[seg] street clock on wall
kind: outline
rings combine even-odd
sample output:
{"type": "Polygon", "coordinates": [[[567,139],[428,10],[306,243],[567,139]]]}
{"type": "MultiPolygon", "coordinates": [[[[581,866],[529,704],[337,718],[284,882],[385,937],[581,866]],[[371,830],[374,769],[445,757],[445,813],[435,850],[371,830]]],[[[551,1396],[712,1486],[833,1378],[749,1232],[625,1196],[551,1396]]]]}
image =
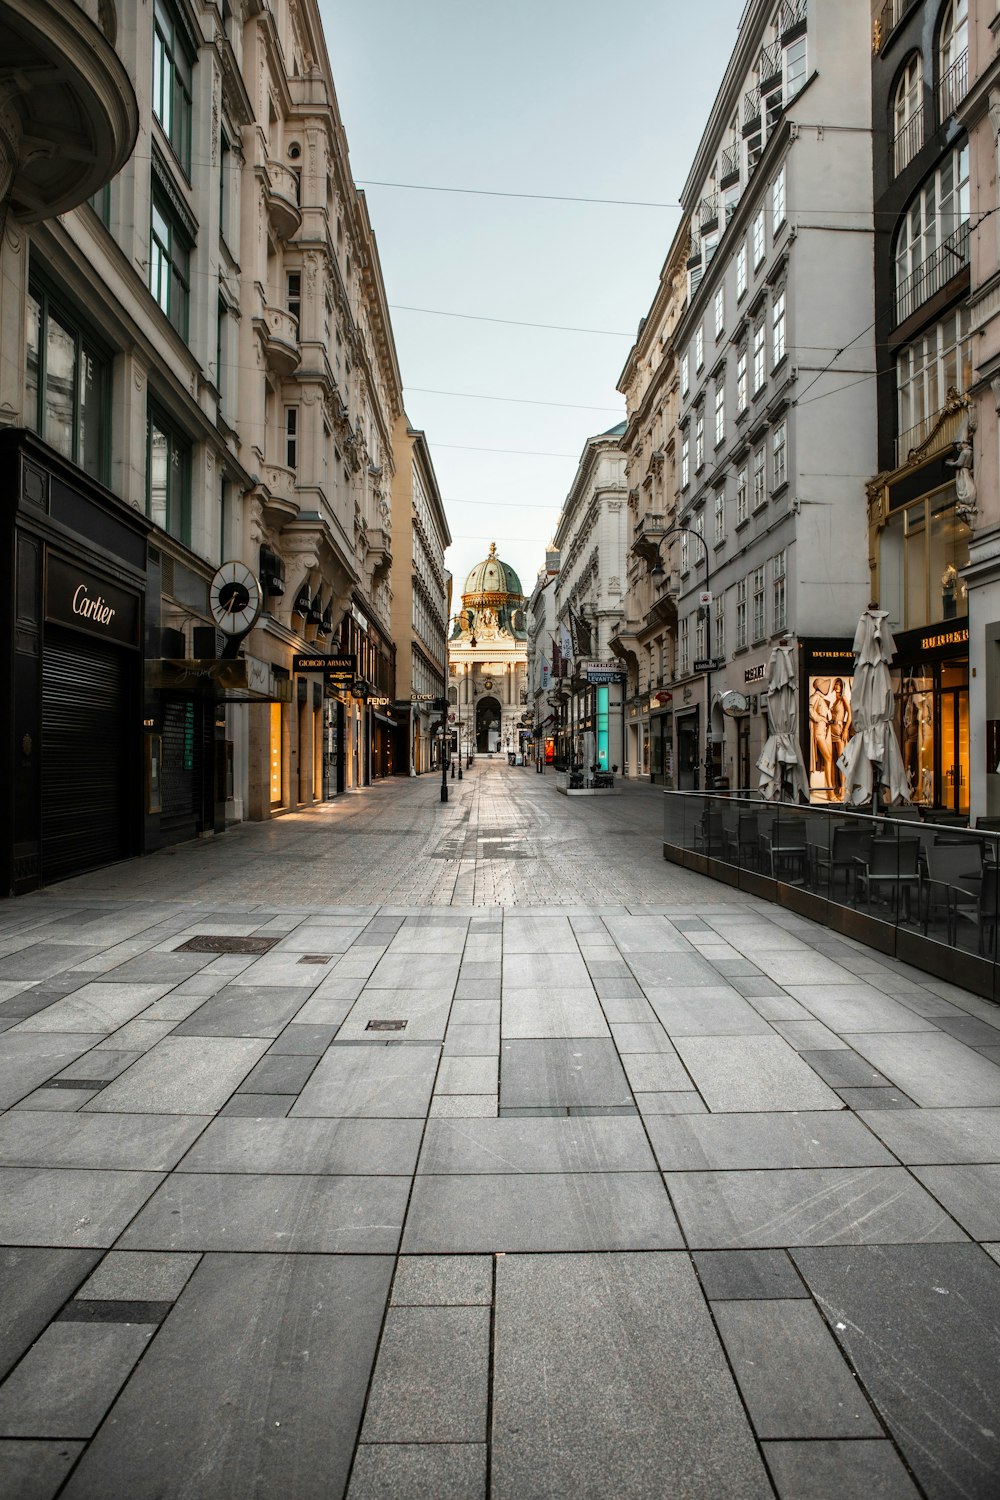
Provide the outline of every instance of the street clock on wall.
{"type": "Polygon", "coordinates": [[[240,561],[226,561],[215,573],[210,586],[210,606],[213,617],[221,630],[229,636],[243,636],[254,626],[263,607],[260,583],[250,568],[240,561]]]}

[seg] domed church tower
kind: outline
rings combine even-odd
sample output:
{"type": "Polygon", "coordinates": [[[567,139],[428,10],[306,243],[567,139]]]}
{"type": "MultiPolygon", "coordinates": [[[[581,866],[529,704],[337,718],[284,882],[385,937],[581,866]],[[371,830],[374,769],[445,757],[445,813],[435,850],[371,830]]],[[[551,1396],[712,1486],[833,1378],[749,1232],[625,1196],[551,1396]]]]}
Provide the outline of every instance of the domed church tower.
{"type": "Polygon", "coordinates": [[[473,568],[467,578],[449,644],[449,721],[453,734],[453,746],[461,753],[521,752],[521,733],[530,727],[530,714],[527,703],[527,656],[526,603],[516,571],[498,557],[494,541],[487,558],[473,568]]]}

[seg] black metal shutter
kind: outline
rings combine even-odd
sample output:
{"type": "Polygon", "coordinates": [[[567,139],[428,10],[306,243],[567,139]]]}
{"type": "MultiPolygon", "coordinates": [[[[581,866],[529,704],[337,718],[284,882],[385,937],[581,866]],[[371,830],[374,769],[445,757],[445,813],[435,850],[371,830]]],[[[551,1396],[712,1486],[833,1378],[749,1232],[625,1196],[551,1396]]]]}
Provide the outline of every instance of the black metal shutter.
{"type": "Polygon", "coordinates": [[[202,759],[198,720],[197,703],[190,697],[165,697],[163,701],[162,794],[161,835],[166,839],[184,839],[196,836],[199,823],[199,779],[202,759]]]}
{"type": "Polygon", "coordinates": [[[46,882],[100,866],[128,855],[127,786],[124,740],[127,705],[126,665],[123,653],[96,640],[49,637],[45,645],[42,680],[42,868],[46,882]]]}

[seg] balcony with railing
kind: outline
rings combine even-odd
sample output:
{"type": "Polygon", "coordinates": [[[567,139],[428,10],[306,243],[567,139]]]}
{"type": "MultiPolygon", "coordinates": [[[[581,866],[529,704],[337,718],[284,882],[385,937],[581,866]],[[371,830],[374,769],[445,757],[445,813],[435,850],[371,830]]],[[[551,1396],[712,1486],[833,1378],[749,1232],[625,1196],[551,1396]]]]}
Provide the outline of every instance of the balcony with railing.
{"type": "Polygon", "coordinates": [[[780,11],[779,24],[779,31],[783,40],[790,31],[806,23],[807,18],[808,0],[783,0],[780,11]]]}
{"type": "Polygon", "coordinates": [[[636,554],[652,560],[657,556],[659,543],[667,528],[667,519],[664,513],[650,511],[640,516],[637,520],[633,536],[632,551],[636,554]]]}
{"type": "Polygon", "coordinates": [[[741,149],[738,142],[722,149],[720,164],[721,184],[723,188],[730,186],[739,181],[740,173],[740,155],[741,149]]]}
{"type": "Polygon", "coordinates": [[[878,42],[880,49],[884,46],[887,39],[894,29],[916,2],[916,0],[886,0],[878,16],[877,26],[878,42]]]}
{"type": "Polygon", "coordinates": [[[897,285],[896,300],[897,323],[902,323],[919,307],[969,264],[970,226],[966,221],[943,241],[941,245],[916,266],[912,272],[897,285]]]}
{"type": "Polygon", "coordinates": [[[708,233],[717,228],[719,219],[719,199],[717,193],[713,193],[703,198],[699,206],[699,223],[702,234],[708,233]]]}
{"type": "Polygon", "coordinates": [[[953,114],[967,93],[969,84],[968,51],[964,50],[940,78],[938,89],[938,101],[939,119],[942,124],[953,114]]]}
{"type": "Polygon", "coordinates": [[[262,318],[255,320],[269,366],[280,376],[285,377],[293,373],[300,363],[299,334],[298,319],[286,310],[266,305],[262,318]]]}
{"type": "Polygon", "coordinates": [[[891,149],[891,167],[894,175],[899,175],[920,150],[924,141],[924,111],[921,103],[893,137],[891,149]]]}
{"type": "Polygon", "coordinates": [[[302,219],[299,203],[299,180],[295,173],[282,163],[270,159],[267,164],[267,205],[272,224],[279,238],[288,239],[299,229],[302,219]]]}
{"type": "Polygon", "coordinates": [[[782,75],[782,49],[779,41],[763,48],[760,55],[759,70],[761,93],[767,93],[776,87],[780,86],[782,75]]]}
{"type": "Polygon", "coordinates": [[[743,103],[743,135],[751,134],[754,129],[759,128],[761,117],[761,95],[760,88],[755,86],[745,92],[743,103]]]}

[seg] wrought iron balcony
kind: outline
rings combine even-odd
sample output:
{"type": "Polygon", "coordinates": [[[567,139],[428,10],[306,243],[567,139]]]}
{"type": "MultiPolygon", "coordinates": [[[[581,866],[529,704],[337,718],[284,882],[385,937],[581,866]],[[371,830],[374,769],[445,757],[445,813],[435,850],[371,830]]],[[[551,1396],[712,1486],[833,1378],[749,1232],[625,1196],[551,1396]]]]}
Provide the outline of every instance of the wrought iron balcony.
{"type": "Polygon", "coordinates": [[[741,149],[737,142],[730,146],[723,149],[720,162],[721,178],[721,186],[724,188],[739,180],[741,149]]]}
{"type": "Polygon", "coordinates": [[[901,323],[928,299],[939,291],[953,277],[969,264],[970,225],[966,222],[961,225],[929,255],[897,286],[896,303],[897,323],[901,323]]]}
{"type": "Polygon", "coordinates": [[[922,147],[924,139],[924,113],[922,103],[893,137],[891,152],[891,162],[894,175],[899,175],[922,147]]]}
{"type": "Polygon", "coordinates": [[[969,84],[968,53],[967,48],[958,57],[941,78],[938,87],[938,101],[939,119],[942,124],[953,114],[967,93],[969,84]]]}
{"type": "Polygon", "coordinates": [[[782,74],[782,48],[778,41],[762,49],[759,64],[760,90],[762,94],[770,91],[780,85],[782,74]]]}
{"type": "Polygon", "coordinates": [[[699,209],[699,220],[701,232],[706,233],[717,227],[719,218],[719,201],[717,192],[702,199],[699,209]]]}
{"type": "Polygon", "coordinates": [[[750,133],[755,127],[759,126],[761,115],[761,95],[759,87],[755,87],[744,93],[743,110],[743,135],[750,133]]]}
{"type": "Polygon", "coordinates": [[[806,22],[807,16],[808,0],[782,0],[779,22],[779,30],[783,38],[790,31],[806,22]]]}
{"type": "Polygon", "coordinates": [[[916,2],[916,0],[886,0],[879,14],[877,25],[877,44],[881,50],[890,34],[916,2]]]}

